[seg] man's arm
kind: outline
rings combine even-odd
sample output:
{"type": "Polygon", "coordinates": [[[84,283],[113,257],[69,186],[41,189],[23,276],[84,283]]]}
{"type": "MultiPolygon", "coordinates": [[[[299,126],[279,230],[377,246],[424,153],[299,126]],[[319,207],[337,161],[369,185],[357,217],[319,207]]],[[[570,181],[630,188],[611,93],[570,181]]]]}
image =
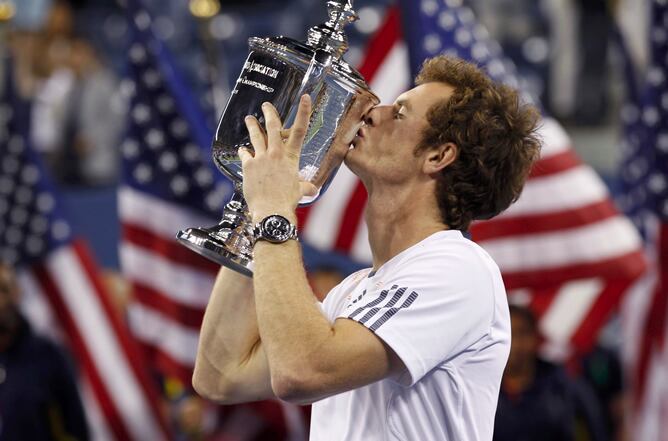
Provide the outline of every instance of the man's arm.
{"type": "Polygon", "coordinates": [[[254,285],[260,334],[265,356],[271,369],[271,386],[275,394],[283,400],[304,404],[366,385],[402,371],[405,367],[398,356],[373,333],[364,326],[350,319],[339,319],[332,325],[317,307],[317,301],[307,281],[298,243],[293,240],[282,244],[258,243],[255,247],[254,285]]]}
{"type": "MultiPolygon", "coordinates": [[[[254,246],[254,284],[257,318],[263,351],[252,354],[251,359],[266,357],[270,372],[271,386],[275,394],[282,399],[297,402],[308,402],[374,382],[402,369],[403,364],[390,348],[368,329],[352,320],[343,319],[331,324],[319,309],[306,278],[298,242],[293,241],[277,244],[260,241],[254,246]]],[[[239,151],[244,173],[244,195],[255,223],[272,214],[284,215],[296,223],[295,208],[303,195],[314,194],[316,190],[312,184],[299,181],[298,174],[300,151],[306,133],[311,107],[309,98],[305,96],[301,99],[295,122],[285,143],[281,135],[282,126],[277,111],[269,104],[262,105],[266,124],[266,136],[255,117],[247,117],[246,122],[254,149],[254,155],[242,147],[239,151]]]]}
{"type": "Polygon", "coordinates": [[[252,285],[252,279],[223,267],[218,274],[205,314],[201,330],[193,380],[193,386],[200,395],[215,401],[229,404],[239,402],[259,400],[273,396],[270,380],[269,369],[266,356],[260,343],[252,285]]]}

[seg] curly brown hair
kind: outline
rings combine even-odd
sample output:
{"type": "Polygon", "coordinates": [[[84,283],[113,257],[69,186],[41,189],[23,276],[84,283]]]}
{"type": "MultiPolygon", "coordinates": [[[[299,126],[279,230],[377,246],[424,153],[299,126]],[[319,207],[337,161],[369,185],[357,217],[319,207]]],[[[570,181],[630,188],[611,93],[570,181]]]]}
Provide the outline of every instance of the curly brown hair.
{"type": "Polygon", "coordinates": [[[431,82],[446,83],[455,89],[451,97],[433,106],[427,113],[428,124],[416,149],[416,154],[433,146],[451,142],[457,146],[457,156],[454,162],[444,168],[438,177],[436,194],[443,219],[450,229],[467,230],[473,220],[488,219],[500,213],[518,198],[534,161],[538,158],[541,144],[536,132],[540,115],[535,107],[521,103],[518,93],[512,88],[495,83],[473,64],[454,57],[438,56],[425,61],[416,79],[418,85],[431,82]]]}

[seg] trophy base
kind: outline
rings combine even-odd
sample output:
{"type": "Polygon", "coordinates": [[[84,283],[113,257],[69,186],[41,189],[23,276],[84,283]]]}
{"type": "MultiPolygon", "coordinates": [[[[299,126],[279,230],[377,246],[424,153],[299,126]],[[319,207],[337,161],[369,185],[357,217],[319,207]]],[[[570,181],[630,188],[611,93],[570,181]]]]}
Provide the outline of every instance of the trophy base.
{"type": "Polygon", "coordinates": [[[176,237],[180,243],[195,252],[220,265],[225,266],[246,276],[252,277],[252,256],[246,256],[238,250],[230,250],[231,246],[222,239],[220,233],[217,234],[216,227],[207,228],[189,228],[179,231],[176,237]]]}

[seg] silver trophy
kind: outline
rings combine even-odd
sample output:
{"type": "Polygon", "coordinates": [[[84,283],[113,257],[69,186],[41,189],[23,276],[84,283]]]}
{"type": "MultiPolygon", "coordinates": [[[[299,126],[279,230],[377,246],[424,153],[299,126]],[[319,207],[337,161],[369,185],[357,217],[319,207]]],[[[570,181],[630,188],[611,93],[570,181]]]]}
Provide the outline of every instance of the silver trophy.
{"type": "Polygon", "coordinates": [[[235,192],[225,207],[221,221],[216,226],[181,230],[176,238],[188,248],[218,263],[252,277],[252,224],[242,192],[243,173],[238,153],[238,147],[252,148],[244,119],[245,115],[253,115],[264,124],[261,108],[262,102],[271,102],[278,110],[285,127],[290,127],[295,119],[300,97],[304,94],[309,94],[314,105],[300,159],[300,177],[316,186],[318,195],[300,200],[300,205],[308,205],[322,195],[345,157],[352,135],[358,127],[363,114],[380,101],[369,89],[362,76],[341,58],[349,46],[343,30],[345,25],[357,19],[350,0],[331,0],[327,2],[329,19],[326,23],[310,28],[306,44],[285,37],[249,38],[250,53],[219,122],[212,148],[215,165],[235,183],[235,192]]]}

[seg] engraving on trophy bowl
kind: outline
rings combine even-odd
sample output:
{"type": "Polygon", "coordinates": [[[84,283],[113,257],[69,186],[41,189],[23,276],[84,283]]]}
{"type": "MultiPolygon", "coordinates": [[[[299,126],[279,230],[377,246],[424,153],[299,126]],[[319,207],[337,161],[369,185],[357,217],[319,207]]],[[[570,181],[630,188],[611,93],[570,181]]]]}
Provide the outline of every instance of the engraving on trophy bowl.
{"type": "Polygon", "coordinates": [[[249,55],[244,67],[220,120],[212,146],[212,152],[215,163],[222,172],[232,179],[238,181],[242,180],[241,165],[238,155],[238,147],[248,147],[252,148],[244,119],[248,115],[253,115],[263,124],[264,119],[260,110],[263,102],[271,102],[276,108],[282,119],[286,117],[292,106],[300,85],[304,72],[296,66],[291,66],[279,59],[258,51],[252,51],[249,55]]]}

